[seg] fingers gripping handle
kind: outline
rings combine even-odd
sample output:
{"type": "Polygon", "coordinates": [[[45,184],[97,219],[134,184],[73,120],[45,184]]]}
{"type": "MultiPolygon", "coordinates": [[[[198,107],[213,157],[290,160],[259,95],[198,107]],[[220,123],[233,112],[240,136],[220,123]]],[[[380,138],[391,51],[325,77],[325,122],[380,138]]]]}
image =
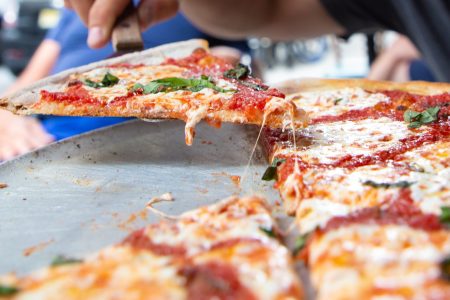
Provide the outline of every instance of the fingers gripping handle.
{"type": "Polygon", "coordinates": [[[116,23],[113,29],[112,36],[112,44],[115,51],[138,51],[143,50],[144,46],[142,38],[140,29],[138,16],[136,8],[134,6],[131,0],[129,4],[123,13],[119,18],[116,23]]]}

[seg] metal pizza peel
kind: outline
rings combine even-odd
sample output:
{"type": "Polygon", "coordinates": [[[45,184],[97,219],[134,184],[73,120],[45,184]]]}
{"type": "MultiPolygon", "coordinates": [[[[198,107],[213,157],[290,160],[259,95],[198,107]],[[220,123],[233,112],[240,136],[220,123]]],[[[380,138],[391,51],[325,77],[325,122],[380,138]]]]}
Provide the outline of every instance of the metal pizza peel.
{"type": "Polygon", "coordinates": [[[184,122],[178,121],[149,123],[135,120],[64,140],[37,151],[0,165],[0,183],[7,184],[0,192],[0,274],[11,272],[23,273],[48,265],[55,256],[61,254],[73,257],[81,257],[109,244],[117,243],[131,231],[161,219],[144,208],[150,199],[170,192],[175,200],[158,204],[154,207],[170,215],[177,215],[188,210],[212,203],[235,194],[245,195],[259,193],[270,199],[277,199],[277,192],[272,189],[272,183],[259,180],[268,165],[258,145],[248,170],[247,164],[258,133],[259,127],[225,124],[219,129],[210,127],[204,123],[199,124],[193,146],[186,146],[184,136],[184,122]],[[243,182],[239,183],[236,176],[242,176],[247,169],[247,174],[243,182]]]}

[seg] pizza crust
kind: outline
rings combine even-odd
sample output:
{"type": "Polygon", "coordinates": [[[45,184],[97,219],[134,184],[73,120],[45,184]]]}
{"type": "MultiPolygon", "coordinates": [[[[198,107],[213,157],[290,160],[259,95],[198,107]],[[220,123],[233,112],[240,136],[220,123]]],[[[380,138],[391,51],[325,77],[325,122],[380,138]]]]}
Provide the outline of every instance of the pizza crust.
{"type": "MultiPolygon", "coordinates": [[[[137,64],[143,63],[147,65],[157,65],[163,62],[167,57],[174,58],[180,58],[188,56],[197,48],[202,48],[208,51],[208,45],[207,41],[200,39],[194,39],[183,41],[160,46],[140,52],[132,53],[118,57],[100,61],[83,66],[70,69],[38,81],[26,88],[16,92],[6,97],[0,99],[0,108],[4,108],[18,114],[31,114],[34,113],[28,109],[40,100],[40,90],[46,90],[52,92],[62,90],[65,86],[71,75],[78,73],[83,73],[98,68],[104,67],[109,65],[122,63],[137,64]]],[[[72,115],[76,115],[75,111],[72,115]]]]}
{"type": "Polygon", "coordinates": [[[446,83],[437,83],[421,81],[413,81],[404,83],[400,83],[384,81],[376,81],[364,79],[297,79],[281,82],[277,84],[272,84],[277,88],[289,95],[301,92],[330,91],[330,90],[346,88],[360,88],[369,91],[392,90],[397,90],[422,95],[433,95],[445,93],[450,93],[450,84],[446,83]]]}

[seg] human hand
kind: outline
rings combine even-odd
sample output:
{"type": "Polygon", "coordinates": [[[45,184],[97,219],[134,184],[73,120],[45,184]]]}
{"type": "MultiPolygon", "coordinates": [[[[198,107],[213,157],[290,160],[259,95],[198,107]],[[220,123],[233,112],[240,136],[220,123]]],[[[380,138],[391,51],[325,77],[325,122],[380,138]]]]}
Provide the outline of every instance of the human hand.
{"type": "Polygon", "coordinates": [[[24,154],[37,148],[45,146],[54,140],[52,136],[45,132],[39,122],[32,118],[13,115],[12,113],[0,109],[0,161],[12,159],[16,156],[24,154]]]}
{"type": "MultiPolygon", "coordinates": [[[[87,43],[92,48],[99,48],[105,46],[111,38],[112,29],[117,19],[125,9],[131,0],[65,0],[65,6],[74,9],[80,17],[83,22],[88,26],[89,30],[87,43]]],[[[147,28],[151,25],[174,16],[178,10],[178,0],[141,0],[137,9],[141,28],[143,30],[147,28]]]]}

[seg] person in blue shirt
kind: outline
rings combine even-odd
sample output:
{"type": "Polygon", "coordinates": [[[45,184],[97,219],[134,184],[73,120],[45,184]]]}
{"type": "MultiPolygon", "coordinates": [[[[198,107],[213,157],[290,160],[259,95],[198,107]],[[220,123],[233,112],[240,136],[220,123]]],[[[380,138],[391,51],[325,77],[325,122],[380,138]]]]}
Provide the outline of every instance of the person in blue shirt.
{"type": "MultiPolygon", "coordinates": [[[[6,93],[14,92],[33,82],[49,75],[57,73],[67,69],[83,65],[107,58],[114,52],[110,43],[103,48],[92,50],[86,43],[88,32],[76,13],[68,9],[62,9],[59,24],[54,28],[50,30],[30,61],[27,67],[14,84],[10,87],[6,93]]],[[[127,119],[121,118],[58,117],[54,116],[39,116],[40,123],[33,119],[15,116],[5,111],[0,111],[0,161],[8,159],[45,145],[55,139],[57,140],[98,128],[122,122],[127,119]]],[[[231,49],[238,49],[246,51],[246,43],[242,41],[238,42],[227,42],[212,38],[198,30],[187,21],[182,14],[177,14],[173,19],[156,25],[142,33],[145,48],[151,48],[162,44],[195,38],[207,39],[211,46],[220,45],[226,45],[234,48],[226,48],[225,54],[237,60],[239,56],[239,51],[231,49]]],[[[223,47],[220,52],[224,54],[223,47]]]]}

